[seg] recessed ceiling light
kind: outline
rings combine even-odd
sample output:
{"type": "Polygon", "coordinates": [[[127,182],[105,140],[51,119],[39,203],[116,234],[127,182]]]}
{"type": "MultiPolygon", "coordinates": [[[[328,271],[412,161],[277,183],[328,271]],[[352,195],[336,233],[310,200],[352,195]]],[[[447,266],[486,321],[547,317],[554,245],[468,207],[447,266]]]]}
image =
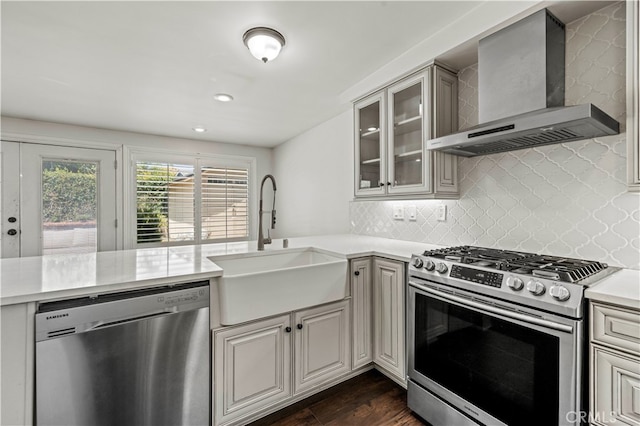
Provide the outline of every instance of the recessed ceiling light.
{"type": "Polygon", "coordinates": [[[231,95],[223,93],[219,93],[215,95],[214,94],[214,99],[221,102],[229,102],[233,100],[234,99],[231,95]]]}
{"type": "Polygon", "coordinates": [[[198,133],[203,133],[207,131],[207,129],[201,126],[195,126],[197,127],[193,127],[192,130],[198,133]]]}

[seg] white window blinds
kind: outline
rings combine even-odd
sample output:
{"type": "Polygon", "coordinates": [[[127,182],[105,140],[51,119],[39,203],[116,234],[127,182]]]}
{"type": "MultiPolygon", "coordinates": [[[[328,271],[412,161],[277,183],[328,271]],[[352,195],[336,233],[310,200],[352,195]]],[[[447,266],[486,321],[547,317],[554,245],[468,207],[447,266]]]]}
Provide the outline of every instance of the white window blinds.
{"type": "Polygon", "coordinates": [[[249,231],[249,168],[200,166],[201,160],[196,160],[192,165],[185,164],[142,161],[138,160],[135,164],[136,170],[136,240],[138,245],[143,244],[163,245],[168,244],[212,242],[248,239],[249,231]]]}
{"type": "Polygon", "coordinates": [[[249,219],[248,212],[248,169],[241,169],[202,167],[201,171],[202,181],[202,239],[207,240],[244,238],[248,236],[249,219]]]}

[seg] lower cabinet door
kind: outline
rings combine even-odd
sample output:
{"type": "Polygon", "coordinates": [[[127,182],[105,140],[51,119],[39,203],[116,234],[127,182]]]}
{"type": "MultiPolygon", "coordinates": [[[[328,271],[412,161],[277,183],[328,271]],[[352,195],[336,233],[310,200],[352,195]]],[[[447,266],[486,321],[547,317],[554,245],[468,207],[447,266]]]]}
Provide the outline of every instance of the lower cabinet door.
{"type": "Polygon", "coordinates": [[[226,328],[215,333],[214,364],[214,392],[213,396],[215,417],[215,424],[220,425],[257,411],[265,407],[291,397],[291,372],[290,365],[291,343],[290,314],[235,327],[226,328]]]}
{"type": "Polygon", "coordinates": [[[591,409],[591,421],[595,424],[635,425],[640,425],[640,359],[615,352],[610,352],[594,347],[593,352],[595,387],[593,395],[593,405],[591,409]]]}
{"type": "Polygon", "coordinates": [[[369,364],[373,361],[372,348],[372,297],[371,274],[371,259],[369,257],[361,259],[355,259],[351,261],[351,278],[352,310],[353,325],[352,330],[353,352],[352,357],[353,369],[369,364]]]}
{"type": "Polygon", "coordinates": [[[379,258],[375,258],[373,269],[373,284],[374,326],[374,363],[380,366],[403,382],[406,380],[405,365],[405,342],[404,335],[405,331],[404,294],[404,263],[379,258]]]}
{"type": "Polygon", "coordinates": [[[349,301],[344,301],[333,304],[322,306],[294,313],[295,353],[294,357],[295,373],[294,393],[302,392],[319,384],[346,373],[350,371],[351,354],[349,312],[349,301]]]}

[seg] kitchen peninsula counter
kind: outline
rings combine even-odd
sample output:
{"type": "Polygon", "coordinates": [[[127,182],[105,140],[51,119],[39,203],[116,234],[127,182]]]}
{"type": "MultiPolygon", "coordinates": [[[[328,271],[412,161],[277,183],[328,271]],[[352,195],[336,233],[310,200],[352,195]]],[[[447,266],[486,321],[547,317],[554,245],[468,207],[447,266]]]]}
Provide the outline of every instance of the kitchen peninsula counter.
{"type": "MultiPolygon", "coordinates": [[[[257,252],[257,241],[241,242],[151,248],[82,254],[53,255],[7,259],[0,260],[0,306],[22,303],[78,297],[107,292],[121,291],[218,277],[223,275],[223,270],[208,257],[249,254],[257,252]]],[[[350,258],[375,255],[408,262],[412,253],[418,253],[438,246],[428,244],[357,235],[344,234],[312,237],[289,238],[289,249],[312,247],[350,258]]],[[[265,252],[283,250],[283,239],[275,239],[272,244],[265,247],[265,252]]]]}

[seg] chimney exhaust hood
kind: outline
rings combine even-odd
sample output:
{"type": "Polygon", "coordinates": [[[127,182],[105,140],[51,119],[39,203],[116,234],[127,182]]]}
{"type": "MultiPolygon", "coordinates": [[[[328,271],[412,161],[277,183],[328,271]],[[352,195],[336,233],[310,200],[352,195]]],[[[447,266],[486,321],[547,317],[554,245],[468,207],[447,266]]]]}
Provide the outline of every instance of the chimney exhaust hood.
{"type": "Polygon", "coordinates": [[[479,120],[481,124],[460,132],[427,141],[427,149],[469,157],[618,134],[620,123],[592,104],[564,106],[565,72],[565,26],[547,10],[543,9],[495,33],[480,40],[478,50],[479,120]]]}

